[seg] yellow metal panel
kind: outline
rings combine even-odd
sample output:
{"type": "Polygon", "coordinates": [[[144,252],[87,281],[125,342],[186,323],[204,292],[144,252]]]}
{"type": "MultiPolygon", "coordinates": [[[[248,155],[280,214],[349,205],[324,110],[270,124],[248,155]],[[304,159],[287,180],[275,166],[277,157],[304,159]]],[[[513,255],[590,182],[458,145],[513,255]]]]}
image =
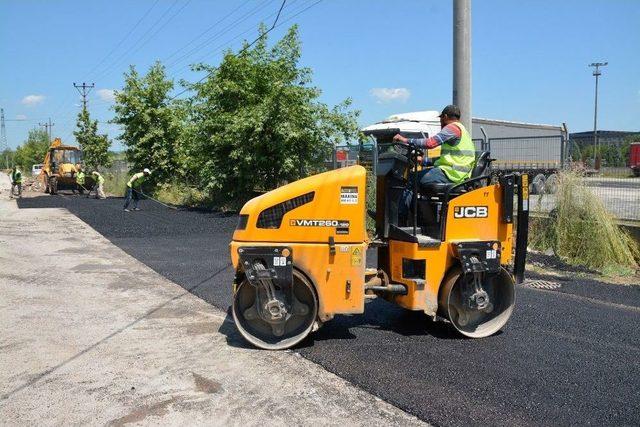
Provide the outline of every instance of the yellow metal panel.
{"type": "Polygon", "coordinates": [[[362,166],[351,166],[313,176],[288,184],[251,200],[245,204],[240,213],[250,216],[245,230],[235,230],[233,240],[252,242],[260,241],[281,242],[327,242],[331,236],[336,242],[353,243],[364,242],[366,237],[365,229],[366,171],[362,166]],[[292,210],[285,214],[280,229],[257,228],[258,217],[262,211],[275,205],[305,194],[312,191],[316,192],[313,201],[292,210]],[[335,226],[317,225],[303,225],[295,220],[329,220],[348,221],[349,225],[348,233],[339,235],[335,226]]]}
{"type": "Polygon", "coordinates": [[[294,266],[306,274],[316,288],[319,300],[319,317],[323,320],[328,320],[335,314],[362,313],[364,309],[364,280],[366,260],[366,243],[354,244],[336,244],[336,255],[330,255],[328,244],[307,244],[280,242],[260,242],[252,243],[232,241],[230,245],[232,263],[236,271],[240,268],[237,251],[239,247],[248,246],[288,246],[292,248],[294,266]]]}
{"type": "Polygon", "coordinates": [[[390,256],[390,277],[393,282],[402,283],[408,286],[408,295],[399,295],[394,298],[394,302],[408,309],[424,311],[428,314],[432,315],[436,313],[437,309],[438,290],[446,272],[454,261],[449,250],[449,245],[446,241],[437,247],[421,248],[415,243],[404,242],[391,240],[389,244],[390,256]],[[406,279],[402,276],[402,266],[403,258],[418,260],[423,258],[426,263],[426,283],[422,286],[418,286],[414,280],[406,279]]]}

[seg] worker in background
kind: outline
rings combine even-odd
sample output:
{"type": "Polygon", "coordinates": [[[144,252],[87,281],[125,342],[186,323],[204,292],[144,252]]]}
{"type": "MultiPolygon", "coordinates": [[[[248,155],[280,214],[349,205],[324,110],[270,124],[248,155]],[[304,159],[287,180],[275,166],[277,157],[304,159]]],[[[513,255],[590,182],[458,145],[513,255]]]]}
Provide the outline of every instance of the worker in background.
{"type": "Polygon", "coordinates": [[[148,168],[144,168],[143,172],[135,173],[127,183],[126,194],[125,198],[124,211],[128,212],[130,211],[128,208],[130,204],[133,198],[133,210],[137,211],[141,209],[138,208],[139,197],[141,190],[141,185],[145,182],[147,178],[151,173],[148,168]]]}
{"type": "MultiPolygon", "coordinates": [[[[399,134],[395,135],[393,140],[407,144],[412,144],[429,150],[441,146],[441,155],[432,163],[433,167],[424,169],[418,172],[419,186],[423,187],[431,183],[449,183],[457,184],[462,182],[470,176],[475,162],[475,147],[470,135],[460,121],[461,114],[459,108],[455,105],[447,105],[439,116],[442,130],[437,134],[426,139],[422,138],[409,139],[399,134]]],[[[414,192],[408,187],[403,193],[399,208],[400,223],[406,222],[414,192]]],[[[425,154],[425,164],[429,161],[425,154]]]]}
{"type": "Polygon", "coordinates": [[[76,174],[76,190],[81,194],[83,194],[85,186],[85,174],[82,168],[83,167],[78,167],[78,170],[76,174]]]}
{"type": "Polygon", "coordinates": [[[104,183],[104,177],[98,172],[93,170],[92,174],[94,178],[95,182],[93,189],[96,193],[95,194],[95,198],[98,199],[105,199],[106,197],[104,193],[103,187],[104,183]]]}
{"type": "Polygon", "coordinates": [[[11,183],[12,183],[10,196],[13,197],[14,195],[14,189],[17,187],[18,192],[17,193],[18,197],[21,197],[22,187],[22,174],[20,170],[14,165],[12,169],[10,177],[11,177],[11,183]]]}

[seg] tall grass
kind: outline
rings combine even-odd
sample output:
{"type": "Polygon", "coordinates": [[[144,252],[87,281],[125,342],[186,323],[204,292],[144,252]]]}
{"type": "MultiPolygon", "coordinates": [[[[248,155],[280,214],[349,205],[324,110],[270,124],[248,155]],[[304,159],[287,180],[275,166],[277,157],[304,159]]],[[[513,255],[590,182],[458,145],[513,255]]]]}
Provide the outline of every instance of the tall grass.
{"type": "Polygon", "coordinates": [[[103,174],[105,179],[104,188],[105,193],[111,195],[120,197],[124,196],[126,184],[129,178],[128,174],[122,170],[121,172],[107,173],[103,174]]]}
{"type": "Polygon", "coordinates": [[[640,257],[640,249],[635,241],[615,223],[614,219],[608,212],[601,199],[591,192],[581,177],[574,173],[564,173],[559,175],[555,206],[551,212],[549,221],[533,221],[530,236],[530,243],[534,248],[545,250],[552,248],[557,255],[571,264],[580,265],[606,273],[631,273],[637,268],[640,257]]]}
{"type": "Polygon", "coordinates": [[[181,183],[174,183],[161,184],[154,192],[154,197],[164,203],[179,206],[199,207],[208,206],[210,203],[204,193],[194,188],[181,183]]]}

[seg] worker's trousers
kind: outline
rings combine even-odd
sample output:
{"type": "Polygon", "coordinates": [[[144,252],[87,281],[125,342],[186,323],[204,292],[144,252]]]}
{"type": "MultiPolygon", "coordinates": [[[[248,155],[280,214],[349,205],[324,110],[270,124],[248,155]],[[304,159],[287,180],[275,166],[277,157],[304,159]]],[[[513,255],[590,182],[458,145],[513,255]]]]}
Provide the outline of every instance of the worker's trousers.
{"type": "Polygon", "coordinates": [[[22,184],[20,183],[12,183],[11,190],[11,197],[12,195],[13,197],[15,188],[17,187],[17,196],[20,197],[21,197],[22,188],[22,184]]]}
{"type": "Polygon", "coordinates": [[[97,184],[97,192],[96,197],[100,198],[101,199],[105,199],[106,197],[104,193],[103,186],[103,184],[97,184]]]}
{"type": "Polygon", "coordinates": [[[125,200],[124,209],[128,208],[131,201],[133,198],[133,205],[134,209],[138,207],[139,196],[137,191],[130,187],[127,187],[127,191],[125,196],[125,200]]]}

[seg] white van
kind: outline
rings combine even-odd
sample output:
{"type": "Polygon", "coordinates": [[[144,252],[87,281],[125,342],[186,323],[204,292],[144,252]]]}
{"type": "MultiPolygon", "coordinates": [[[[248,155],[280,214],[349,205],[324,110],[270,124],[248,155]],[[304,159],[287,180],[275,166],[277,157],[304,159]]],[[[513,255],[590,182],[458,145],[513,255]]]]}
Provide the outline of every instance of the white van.
{"type": "Polygon", "coordinates": [[[35,177],[39,175],[44,165],[42,164],[35,164],[32,166],[32,170],[31,172],[33,177],[35,177]]]}

